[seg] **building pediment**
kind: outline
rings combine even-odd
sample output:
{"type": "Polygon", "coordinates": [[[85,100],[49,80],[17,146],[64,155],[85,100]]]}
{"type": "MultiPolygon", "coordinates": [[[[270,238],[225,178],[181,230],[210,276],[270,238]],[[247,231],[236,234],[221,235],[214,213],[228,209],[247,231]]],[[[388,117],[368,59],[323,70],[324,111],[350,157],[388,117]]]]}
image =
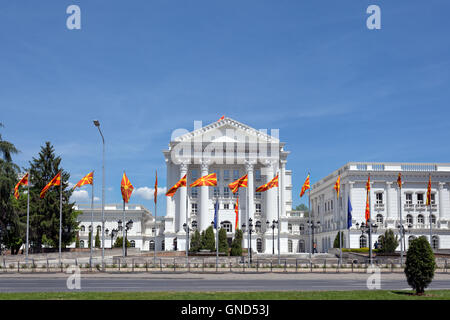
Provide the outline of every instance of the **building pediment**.
{"type": "Polygon", "coordinates": [[[268,134],[262,130],[258,130],[233,119],[227,117],[215,122],[193,131],[174,138],[173,142],[183,142],[198,141],[222,143],[244,143],[247,141],[274,143],[279,143],[279,138],[268,134]]]}

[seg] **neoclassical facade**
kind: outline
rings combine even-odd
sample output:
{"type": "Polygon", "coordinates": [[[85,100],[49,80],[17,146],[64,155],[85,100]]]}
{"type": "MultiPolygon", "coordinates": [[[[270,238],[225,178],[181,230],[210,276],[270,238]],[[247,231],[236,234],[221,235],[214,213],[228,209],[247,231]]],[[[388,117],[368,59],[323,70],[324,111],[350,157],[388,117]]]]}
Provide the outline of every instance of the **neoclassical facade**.
{"type": "MultiPolygon", "coordinates": [[[[430,239],[429,207],[425,205],[428,181],[430,174],[432,183],[431,206],[432,222],[432,244],[435,249],[450,249],[450,163],[357,163],[351,162],[340,168],[311,186],[311,200],[312,220],[320,223],[314,237],[320,251],[326,251],[333,246],[333,242],[338,231],[340,222],[345,234],[344,239],[344,247],[357,248],[368,246],[368,236],[358,228],[365,219],[366,192],[365,188],[369,173],[371,181],[370,197],[371,201],[371,215],[378,225],[378,230],[372,237],[371,247],[387,229],[392,229],[395,233],[399,234],[398,226],[400,221],[400,208],[402,213],[402,222],[406,227],[405,242],[406,250],[410,240],[422,235],[430,239]],[[339,174],[341,178],[341,188],[340,195],[336,203],[336,193],[333,188],[339,174]],[[347,224],[348,198],[352,207],[352,225],[350,229],[346,228],[347,224]],[[402,175],[403,184],[401,191],[396,183],[399,171],[402,175]]],[[[309,238],[305,233],[304,240],[309,245],[309,238]]]]}
{"type": "MultiPolygon", "coordinates": [[[[182,132],[171,139],[168,149],[163,151],[167,168],[167,188],[171,187],[186,174],[188,188],[179,188],[173,198],[167,196],[166,213],[164,225],[165,250],[186,250],[186,224],[193,230],[205,231],[214,219],[214,204],[217,200],[219,204],[218,222],[226,231],[230,242],[237,227],[242,228],[243,223],[248,224],[248,219],[252,219],[253,229],[251,243],[253,251],[272,253],[273,242],[272,229],[266,227],[266,221],[280,220],[280,252],[287,252],[287,222],[292,210],[292,192],[291,171],[286,169],[287,159],[289,152],[284,149],[285,144],[280,142],[277,130],[271,130],[270,134],[261,130],[257,130],[230,118],[226,118],[202,127],[197,121],[192,132],[182,132]],[[189,187],[191,183],[200,177],[215,172],[217,176],[217,187],[189,187]],[[248,188],[242,188],[234,195],[229,188],[228,184],[247,174],[248,176],[248,188]],[[280,186],[261,193],[254,192],[256,188],[274,178],[278,173],[280,186]],[[234,208],[237,197],[239,197],[239,221],[237,226],[234,208]]],[[[244,232],[244,247],[248,247],[248,233],[244,232]]]]}

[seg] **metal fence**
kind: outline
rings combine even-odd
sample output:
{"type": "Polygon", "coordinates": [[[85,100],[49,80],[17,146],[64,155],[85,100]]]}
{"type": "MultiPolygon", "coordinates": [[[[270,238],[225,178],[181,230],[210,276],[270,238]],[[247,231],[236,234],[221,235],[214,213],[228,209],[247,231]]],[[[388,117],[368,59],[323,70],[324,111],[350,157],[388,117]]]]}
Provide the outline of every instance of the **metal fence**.
{"type": "MultiPolygon", "coordinates": [[[[228,273],[306,273],[310,272],[319,273],[366,273],[370,265],[369,261],[359,262],[355,260],[348,260],[339,265],[338,259],[300,259],[296,258],[272,259],[256,259],[250,262],[242,257],[232,258],[219,258],[217,262],[215,258],[201,258],[193,257],[188,259],[179,257],[173,258],[128,258],[117,257],[105,259],[103,266],[99,257],[91,259],[84,258],[63,259],[61,263],[56,259],[43,259],[37,260],[31,259],[27,262],[10,259],[3,259],[0,265],[0,274],[5,273],[45,273],[66,272],[69,267],[78,266],[82,272],[131,273],[136,272],[163,273],[209,273],[213,272],[228,273]]],[[[383,261],[373,260],[373,266],[379,267],[381,272],[396,273],[403,273],[404,269],[399,260],[383,261]]],[[[437,259],[437,273],[449,273],[447,259],[437,259]]]]}

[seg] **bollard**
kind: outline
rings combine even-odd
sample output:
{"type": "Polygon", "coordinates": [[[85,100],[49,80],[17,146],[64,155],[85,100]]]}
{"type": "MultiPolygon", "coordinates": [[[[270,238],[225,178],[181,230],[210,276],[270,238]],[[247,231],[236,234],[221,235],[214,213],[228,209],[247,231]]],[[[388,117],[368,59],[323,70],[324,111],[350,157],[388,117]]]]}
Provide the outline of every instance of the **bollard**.
{"type": "Polygon", "coordinates": [[[230,274],[232,271],[232,262],[230,260],[230,274]]]}
{"type": "Polygon", "coordinates": [[[270,263],[271,269],[270,268],[272,274],[273,270],[273,262],[271,259],[270,263]]]}
{"type": "Polygon", "coordinates": [[[121,261],[119,257],[118,261],[119,259],[118,267],[119,265],[119,274],[121,270],[121,261]]]}
{"type": "Polygon", "coordinates": [[[285,260],[284,263],[285,261],[284,266],[284,272],[287,272],[287,262],[285,258],[285,260]]]}
{"type": "Polygon", "coordinates": [[[78,266],[78,262],[76,257],[75,260],[75,265],[78,266]]]}
{"type": "Polygon", "coordinates": [[[174,272],[176,272],[176,262],[174,257],[174,272]]]}
{"type": "Polygon", "coordinates": [[[448,268],[447,270],[448,266],[447,263],[447,259],[445,259],[445,273],[449,272],[448,271],[448,268]]]}
{"type": "Polygon", "coordinates": [[[393,272],[394,266],[393,268],[394,264],[392,262],[391,264],[391,273],[393,273],[393,272]]]}
{"type": "Polygon", "coordinates": [[[162,273],[162,258],[160,258],[160,270],[162,273]]]}
{"type": "Polygon", "coordinates": [[[146,260],[146,265],[145,263],[146,267],[146,272],[148,272],[148,260],[146,260]]]}
{"type": "Polygon", "coordinates": [[[205,264],[205,260],[203,257],[202,271],[203,272],[204,272],[205,264]]]}
{"type": "Polygon", "coordinates": [[[298,273],[298,259],[296,259],[296,270],[295,268],[296,271],[294,272],[298,273]]]}
{"type": "Polygon", "coordinates": [[[190,262],[187,263],[188,267],[188,273],[190,273],[190,262]]]}
{"type": "Polygon", "coordinates": [[[19,261],[17,261],[17,265],[18,269],[17,268],[19,274],[20,272],[20,266],[19,261]]]}
{"type": "Polygon", "coordinates": [[[49,266],[48,257],[47,260],[47,272],[49,272],[49,266]]]}
{"type": "Polygon", "coordinates": [[[312,272],[312,261],[310,261],[310,272],[312,272]]]}
{"type": "Polygon", "coordinates": [[[243,271],[245,274],[245,263],[243,263],[243,271]]]}
{"type": "Polygon", "coordinates": [[[134,257],[132,260],[132,272],[134,272],[134,257]]]}
{"type": "Polygon", "coordinates": [[[259,260],[257,260],[256,270],[258,274],[259,268],[259,260]]]}
{"type": "Polygon", "coordinates": [[[324,273],[326,273],[326,258],[324,261],[324,273]]]}
{"type": "Polygon", "coordinates": [[[63,264],[61,261],[60,265],[61,273],[63,273],[63,264]]]}

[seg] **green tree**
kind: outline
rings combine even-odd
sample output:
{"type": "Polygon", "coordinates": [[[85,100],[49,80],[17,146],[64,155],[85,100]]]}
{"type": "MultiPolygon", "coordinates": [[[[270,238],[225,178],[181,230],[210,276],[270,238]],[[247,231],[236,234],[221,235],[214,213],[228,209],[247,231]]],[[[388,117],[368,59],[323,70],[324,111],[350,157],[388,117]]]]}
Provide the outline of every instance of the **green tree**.
{"type": "MultiPolygon", "coordinates": [[[[115,248],[122,248],[123,246],[123,237],[117,237],[115,242],[114,245],[115,248]]],[[[126,243],[126,247],[129,248],[131,245],[129,240],[127,239],[126,243]]]]}
{"type": "Polygon", "coordinates": [[[240,229],[236,229],[234,239],[232,240],[231,249],[231,253],[230,251],[231,256],[242,256],[242,246],[243,234],[241,230],[240,229]]]}
{"type": "MultiPolygon", "coordinates": [[[[344,236],[343,232],[339,233],[339,231],[336,235],[335,240],[334,238],[333,248],[340,248],[340,239],[339,235],[340,236],[342,237],[342,241],[344,240],[344,236]]],[[[343,246],[343,243],[342,244],[343,246]]]]}
{"type": "Polygon", "coordinates": [[[209,250],[212,252],[216,250],[215,243],[215,237],[214,233],[213,228],[212,226],[209,226],[204,234],[204,236],[202,239],[202,249],[209,250]]]}
{"type": "Polygon", "coordinates": [[[195,230],[195,231],[192,237],[191,236],[190,247],[190,252],[197,252],[200,250],[201,246],[201,239],[200,232],[197,230],[195,230]]]}
{"type": "Polygon", "coordinates": [[[226,253],[224,254],[228,255],[229,246],[228,245],[227,237],[227,233],[225,229],[223,228],[221,228],[219,232],[219,252],[226,253]]]}
{"type": "MultiPolygon", "coordinates": [[[[12,156],[19,152],[15,146],[10,142],[5,140],[4,141],[0,133],[0,227],[2,230],[2,239],[6,247],[10,248],[12,254],[16,254],[23,242],[25,231],[25,227],[22,222],[23,210],[20,210],[19,204],[13,196],[14,187],[18,180],[19,167],[12,162],[12,156]],[[5,227],[10,226],[10,231],[5,227]]],[[[0,128],[4,126],[0,122],[0,128]]],[[[25,217],[26,215],[26,208],[25,210],[25,217]]]]}
{"type": "Polygon", "coordinates": [[[394,253],[399,244],[398,237],[399,236],[394,235],[393,229],[389,229],[385,231],[385,234],[380,237],[380,243],[381,247],[380,251],[386,253],[394,253]]]}
{"type": "Polygon", "coordinates": [[[89,240],[88,247],[89,248],[91,248],[92,244],[92,233],[90,230],[89,233],[88,240],[89,238],[88,242],[89,240]]]}
{"type": "Polygon", "coordinates": [[[411,241],[407,251],[406,264],[404,271],[409,285],[416,291],[416,294],[421,295],[424,293],[425,289],[432,281],[436,267],[435,257],[431,247],[426,237],[422,236],[411,241]]]}
{"type": "Polygon", "coordinates": [[[77,231],[75,246],[75,248],[80,248],[80,241],[79,234],[77,231]]]}
{"type": "Polygon", "coordinates": [[[304,204],[299,204],[301,205],[297,205],[295,208],[295,211],[303,211],[308,212],[309,209],[307,208],[309,207],[304,204]]]}
{"type": "Polygon", "coordinates": [[[61,166],[61,157],[55,155],[53,146],[48,141],[42,146],[38,157],[32,159],[29,164],[30,180],[32,187],[30,187],[30,241],[35,252],[40,252],[43,244],[50,247],[57,248],[59,245],[60,199],[60,186],[55,186],[48,190],[44,198],[40,200],[40,192],[45,186],[57,173],[61,171],[62,195],[62,230],[68,229],[68,232],[62,232],[61,242],[63,247],[75,242],[78,225],[76,218],[79,212],[74,210],[74,203],[68,202],[73,190],[67,187],[70,174],[63,170],[61,166]]]}
{"type": "Polygon", "coordinates": [[[100,248],[100,242],[99,229],[97,229],[97,232],[95,238],[95,248],[100,248]]]}

